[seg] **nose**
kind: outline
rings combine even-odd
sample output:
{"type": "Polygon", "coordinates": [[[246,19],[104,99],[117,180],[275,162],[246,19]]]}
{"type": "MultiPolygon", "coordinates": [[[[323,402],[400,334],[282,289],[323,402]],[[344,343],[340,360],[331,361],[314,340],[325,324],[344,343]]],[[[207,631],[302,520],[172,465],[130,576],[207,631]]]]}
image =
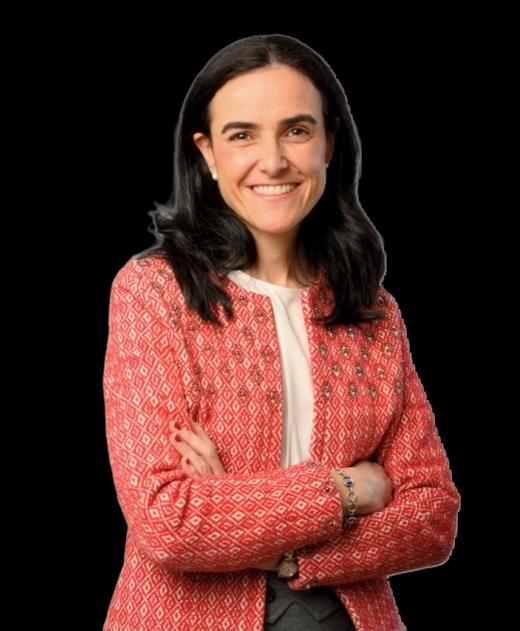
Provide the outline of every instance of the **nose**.
{"type": "Polygon", "coordinates": [[[283,146],[277,138],[271,138],[269,139],[264,139],[261,145],[260,163],[260,167],[263,172],[270,176],[275,176],[289,165],[284,155],[283,146]]]}

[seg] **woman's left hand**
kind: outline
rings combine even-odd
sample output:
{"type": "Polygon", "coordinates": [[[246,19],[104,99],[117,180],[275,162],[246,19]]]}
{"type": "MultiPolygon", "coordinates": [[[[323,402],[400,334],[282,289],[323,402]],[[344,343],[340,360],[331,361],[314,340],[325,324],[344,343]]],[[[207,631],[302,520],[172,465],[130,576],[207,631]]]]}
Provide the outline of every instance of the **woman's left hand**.
{"type": "Polygon", "coordinates": [[[170,439],[171,444],[181,456],[181,468],[190,478],[199,479],[206,475],[217,475],[225,472],[224,468],[219,458],[217,450],[214,444],[204,429],[199,423],[193,422],[193,431],[183,427],[176,421],[170,421],[170,428],[171,432],[170,439]]]}

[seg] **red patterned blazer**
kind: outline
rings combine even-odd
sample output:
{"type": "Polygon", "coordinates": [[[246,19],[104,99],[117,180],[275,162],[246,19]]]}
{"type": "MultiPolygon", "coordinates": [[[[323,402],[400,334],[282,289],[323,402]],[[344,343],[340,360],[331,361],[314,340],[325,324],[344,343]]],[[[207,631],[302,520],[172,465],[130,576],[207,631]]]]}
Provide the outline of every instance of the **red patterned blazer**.
{"type": "Polygon", "coordinates": [[[262,631],[267,574],[251,566],[297,548],[300,575],[289,583],[294,590],[331,584],[349,612],[358,631],[395,631],[403,628],[386,576],[444,562],[453,548],[459,500],[427,400],[411,360],[404,326],[394,299],[382,290],[378,300],[387,317],[379,324],[328,328],[315,320],[326,311],[332,295],[319,283],[301,294],[310,347],[314,393],[314,414],[310,461],[280,469],[283,408],[281,370],[273,311],[268,297],[250,293],[227,280],[236,317],[219,327],[205,322],[188,309],[168,263],[156,256],[129,262],[116,276],[111,295],[110,328],[104,378],[108,445],[115,484],[128,529],[124,563],[103,629],[110,631],[262,631]],[[350,466],[362,458],[380,461],[395,486],[395,500],[383,511],[359,518],[354,526],[343,525],[340,501],[329,471],[333,466],[350,466]],[[179,466],[179,457],[168,441],[171,418],[189,426],[192,419],[202,423],[216,445],[227,474],[195,480],[186,478],[179,466]]]}

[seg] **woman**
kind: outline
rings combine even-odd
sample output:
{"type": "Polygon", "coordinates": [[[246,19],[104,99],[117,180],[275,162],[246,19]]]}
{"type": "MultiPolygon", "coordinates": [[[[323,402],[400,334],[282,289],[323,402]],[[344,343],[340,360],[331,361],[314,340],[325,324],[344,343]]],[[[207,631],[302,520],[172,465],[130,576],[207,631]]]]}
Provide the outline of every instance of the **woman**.
{"type": "Polygon", "coordinates": [[[385,267],[381,240],[357,201],[359,140],[341,87],[325,60],[299,41],[277,35],[243,39],[218,52],[196,78],[183,105],[176,140],[176,179],[171,201],[154,215],[160,246],[125,265],[113,284],[105,379],[108,442],[115,483],[128,528],[125,561],[106,620],[105,630],[233,631],[274,630],[404,630],[386,576],[444,562],[453,547],[459,501],[427,400],[411,361],[404,326],[394,300],[380,286],[385,267]]]}

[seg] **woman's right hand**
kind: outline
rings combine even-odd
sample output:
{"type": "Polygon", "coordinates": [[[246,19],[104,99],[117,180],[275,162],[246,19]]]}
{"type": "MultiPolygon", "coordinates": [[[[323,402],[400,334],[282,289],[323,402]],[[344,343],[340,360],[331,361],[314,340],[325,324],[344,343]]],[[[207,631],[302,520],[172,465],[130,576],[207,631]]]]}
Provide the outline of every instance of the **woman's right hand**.
{"type": "Polygon", "coordinates": [[[170,442],[181,457],[181,468],[190,478],[198,480],[207,475],[216,475],[226,473],[219,457],[218,452],[213,442],[200,423],[192,422],[193,431],[183,427],[176,421],[170,421],[170,442]]]}
{"type": "MultiPolygon", "coordinates": [[[[226,472],[219,458],[217,450],[213,442],[200,423],[192,422],[194,432],[183,427],[176,421],[170,421],[170,441],[181,457],[181,468],[190,478],[198,480],[207,475],[217,475],[226,472]]],[[[276,571],[281,558],[266,560],[253,568],[265,571],[276,571]]]]}
{"type": "MultiPolygon", "coordinates": [[[[346,475],[351,477],[354,483],[352,489],[356,495],[356,506],[355,515],[364,515],[379,511],[385,508],[393,500],[393,484],[382,466],[377,463],[368,461],[361,461],[350,467],[342,467],[341,471],[346,475]]],[[[348,489],[343,480],[343,476],[337,470],[332,470],[332,474],[340,495],[344,516],[348,515],[351,503],[348,498],[348,489]]]]}

